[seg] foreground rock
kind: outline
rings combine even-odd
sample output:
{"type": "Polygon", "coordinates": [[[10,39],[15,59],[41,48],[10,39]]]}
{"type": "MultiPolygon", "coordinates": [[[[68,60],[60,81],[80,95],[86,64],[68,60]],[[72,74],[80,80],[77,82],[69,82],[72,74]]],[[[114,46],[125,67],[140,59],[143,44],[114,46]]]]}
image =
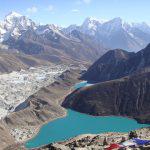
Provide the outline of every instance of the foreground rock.
{"type": "MultiPolygon", "coordinates": [[[[9,133],[9,137],[14,138],[14,141],[19,141],[19,142],[27,140],[27,139],[32,137],[37,131],[42,124],[57,118],[62,117],[66,114],[66,113],[65,109],[61,107],[61,104],[65,97],[65,96],[71,92],[71,87],[77,82],[78,82],[79,71],[71,70],[72,71],[67,71],[65,72],[57,78],[57,81],[53,82],[53,83],[46,87],[41,88],[39,91],[32,95],[25,101],[16,108],[16,111],[10,114],[4,118],[2,122],[3,122],[4,126],[8,129],[11,134],[11,136],[9,133]]],[[[8,141],[0,149],[5,149],[3,148],[12,144],[8,141]]],[[[0,145],[1,143],[1,138],[3,137],[0,137],[0,145]]],[[[7,141],[7,137],[6,140],[7,141]]]]}
{"type": "MultiPolygon", "coordinates": [[[[48,145],[38,150],[72,150],[103,150],[108,147],[112,143],[118,143],[118,144],[124,141],[129,139],[129,133],[116,133],[110,132],[112,133],[96,134],[98,135],[91,134],[81,135],[76,137],[62,142],[54,143],[48,145]]],[[[136,130],[137,136],[142,139],[146,139],[150,140],[150,128],[144,128],[142,129],[136,130]]],[[[146,150],[150,149],[150,145],[146,147],[144,148],[146,149],[142,148],[142,149],[146,150]]],[[[138,150],[140,150],[140,148],[135,149],[138,150]]]]}
{"type": "Polygon", "coordinates": [[[150,94],[150,72],[145,72],[147,73],[143,73],[132,76],[128,76],[124,78],[119,79],[100,83],[94,84],[94,85],[82,88],[79,89],[70,94],[63,103],[64,107],[73,109],[80,112],[89,114],[97,116],[109,115],[126,116],[132,117],[138,120],[139,122],[144,123],[150,123],[150,98],[149,100],[150,94]]]}

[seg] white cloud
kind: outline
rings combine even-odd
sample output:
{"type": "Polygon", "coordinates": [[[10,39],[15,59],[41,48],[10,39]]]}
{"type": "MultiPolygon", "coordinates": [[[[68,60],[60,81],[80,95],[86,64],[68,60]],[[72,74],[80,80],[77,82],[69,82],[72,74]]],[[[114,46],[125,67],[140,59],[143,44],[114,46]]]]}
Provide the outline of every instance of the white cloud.
{"type": "Polygon", "coordinates": [[[54,10],[54,6],[53,5],[49,5],[47,9],[48,11],[52,12],[54,10]]]}
{"type": "Polygon", "coordinates": [[[30,13],[36,13],[38,10],[38,8],[34,6],[30,8],[27,8],[27,12],[30,13]]]}
{"type": "Polygon", "coordinates": [[[79,10],[77,9],[72,9],[72,12],[77,13],[79,13],[79,10]]]}

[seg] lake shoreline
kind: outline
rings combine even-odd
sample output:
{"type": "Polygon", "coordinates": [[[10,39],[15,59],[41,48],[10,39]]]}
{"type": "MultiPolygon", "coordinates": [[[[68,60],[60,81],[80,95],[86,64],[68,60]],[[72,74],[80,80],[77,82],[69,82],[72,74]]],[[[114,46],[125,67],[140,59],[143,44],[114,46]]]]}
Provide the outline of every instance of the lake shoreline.
{"type": "MultiPolygon", "coordinates": [[[[128,140],[129,138],[129,132],[125,133],[109,132],[108,133],[100,134],[83,134],[69,139],[65,141],[64,141],[53,143],[41,148],[41,150],[47,150],[47,148],[60,149],[71,149],[76,148],[97,149],[103,149],[108,148],[111,143],[115,143],[120,144],[120,143],[122,140],[123,139],[128,140]],[[104,145],[104,141],[106,138],[107,143],[108,144],[104,145]]],[[[136,130],[135,130],[139,138],[150,140],[150,128],[144,128],[136,130]]],[[[150,149],[150,146],[149,147],[150,149]]]]}
{"type": "MultiPolygon", "coordinates": [[[[106,123],[106,129],[103,130],[105,131],[99,131],[102,129],[100,128],[96,131],[94,130],[94,133],[93,132],[93,131],[89,132],[88,131],[86,132],[76,133],[70,136],[69,133],[69,129],[65,123],[65,127],[66,126],[68,130],[67,129],[68,134],[66,138],[63,138],[61,141],[61,136],[59,141],[58,139],[52,142],[49,142],[49,144],[51,143],[58,143],[62,141],[66,141],[77,136],[80,136],[81,134],[99,134],[114,133],[120,133],[124,134],[129,132],[133,130],[136,130],[141,129],[145,127],[149,127],[149,125],[143,125],[143,127],[140,123],[139,125],[134,119],[127,120],[130,122],[131,126],[126,125],[129,127],[124,128],[126,127],[124,125],[123,127],[119,125],[119,127],[117,127],[114,121],[114,119],[115,117],[118,121],[118,123],[116,122],[118,124],[120,121],[124,123],[122,124],[125,125],[125,120],[129,119],[130,118],[118,116],[107,116],[103,117],[103,116],[96,117],[89,115],[78,112],[72,111],[73,110],[68,110],[68,114],[65,116],[68,116],[63,119],[65,119],[69,118],[70,121],[70,118],[68,117],[70,117],[74,118],[72,115],[72,113],[74,113],[78,115],[80,115],[79,117],[75,117],[76,118],[80,118],[81,115],[81,117],[82,121],[80,121],[78,121],[82,123],[84,117],[85,118],[87,117],[95,120],[96,118],[96,120],[100,119],[107,120],[111,120],[112,124],[116,126],[114,129],[116,130],[112,130],[113,128],[111,129],[110,127],[110,132],[107,128],[108,125],[109,127],[109,123],[106,122],[105,125],[106,123]],[[134,124],[135,123],[134,127],[132,124],[134,124]],[[113,119],[111,119],[112,117],[113,119]],[[71,114],[70,113],[71,111],[71,114]],[[108,117],[110,118],[107,118],[108,117]],[[119,130],[121,131],[118,131],[119,130]]],[[[48,145],[48,144],[43,144],[43,145],[41,144],[40,146],[36,146],[31,148],[31,149],[38,148],[48,145]]],[[[50,129],[49,130],[47,129],[46,128],[46,132],[47,130],[52,133],[52,137],[55,137],[50,129]]],[[[56,119],[49,122],[49,123],[58,121],[60,121],[56,119]]],[[[37,135],[38,139],[41,133],[38,132],[37,135]]],[[[76,120],[71,124],[75,124],[76,121],[77,123],[77,120],[75,119],[76,120]]],[[[96,123],[92,123],[95,124],[99,125],[99,124],[97,121],[96,123]]],[[[43,130],[40,132],[44,132],[44,127],[43,130]]],[[[87,120],[89,121],[87,122],[92,122],[92,119],[91,121],[87,120]]],[[[28,148],[30,149],[30,145],[29,148],[27,145],[27,149],[28,148]]],[[[34,137],[33,139],[33,140],[35,144],[34,137]]],[[[76,130],[74,127],[73,129],[76,131],[76,130]]],[[[49,126],[47,123],[47,127],[49,126]]],[[[54,129],[55,131],[58,129],[54,129]]],[[[61,122],[58,123],[61,124],[61,122]]],[[[86,124],[88,123],[86,122],[85,122],[86,124]]],[[[62,131],[64,131],[63,128],[62,131]]],[[[61,116],[60,118],[62,118],[61,116]]],[[[49,139],[48,137],[47,139],[49,139]]],[[[82,130],[82,127],[81,128],[82,130]]],[[[30,140],[29,141],[30,143],[30,140]]]]}
{"type": "MultiPolygon", "coordinates": [[[[67,111],[64,111],[65,114],[62,115],[63,116],[57,117],[51,120],[49,120],[43,123],[43,124],[39,125],[39,127],[37,127],[36,133],[32,137],[24,141],[24,142],[22,142],[25,145],[27,141],[28,141],[32,139],[38,135],[38,133],[40,132],[40,130],[43,126],[46,125],[47,123],[57,120],[57,119],[63,118],[67,116],[67,113],[66,113],[67,111]]],[[[36,148],[40,148],[40,147],[36,147],[36,148]]],[[[26,147],[26,146],[25,147],[26,147]]]]}
{"type": "MultiPolygon", "coordinates": [[[[36,133],[35,135],[34,133],[34,137],[33,135],[29,140],[25,141],[27,142],[37,136],[40,131],[40,130],[42,127],[42,126],[46,124],[54,121],[58,119],[66,117],[68,114],[67,113],[67,109],[64,108],[65,107],[59,106],[63,108],[65,115],[64,113],[62,116],[55,118],[51,120],[46,120],[48,121],[44,122],[45,123],[41,125],[38,129],[36,133]]],[[[138,124],[138,121],[133,117],[126,116],[116,115],[107,115],[101,116],[103,115],[99,116],[94,116],[92,115],[79,112],[77,113],[79,113],[87,115],[91,117],[97,118],[100,117],[118,117],[130,119],[136,121],[138,124]]],[[[65,97],[71,93],[72,92],[74,91],[72,91],[70,92],[66,95],[65,96],[65,97]]],[[[70,90],[73,89],[73,85],[70,89],[70,90]]],[[[45,146],[45,145],[41,146],[39,148],[45,146]]],[[[75,85],[78,84],[77,82],[75,85]]],[[[103,132],[106,133],[108,132],[103,132]]],[[[123,132],[126,133],[128,132],[123,132]]],[[[69,139],[64,139],[67,140],[69,139]]],[[[83,80],[82,82],[84,82],[83,80]]],[[[39,147],[35,147],[37,148],[39,147]]]]}

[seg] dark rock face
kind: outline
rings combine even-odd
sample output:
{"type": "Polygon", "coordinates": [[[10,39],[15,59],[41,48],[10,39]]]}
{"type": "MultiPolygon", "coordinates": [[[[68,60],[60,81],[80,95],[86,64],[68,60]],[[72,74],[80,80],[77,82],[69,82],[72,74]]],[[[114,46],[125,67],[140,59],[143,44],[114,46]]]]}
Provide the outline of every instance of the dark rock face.
{"type": "Polygon", "coordinates": [[[116,80],[109,81],[100,83],[87,87],[85,87],[75,91],[67,97],[63,104],[64,107],[73,109],[80,112],[89,114],[94,115],[115,115],[128,116],[136,118],[140,117],[141,118],[147,120],[148,123],[150,120],[147,119],[146,115],[146,113],[148,117],[150,113],[150,72],[140,74],[123,78],[116,80]],[[144,117],[141,116],[143,115],[144,117]]]}
{"type": "Polygon", "coordinates": [[[103,55],[101,58],[94,63],[82,77],[82,79],[87,80],[93,82],[98,82],[110,80],[119,78],[132,74],[141,70],[145,68],[150,66],[150,43],[146,48],[136,53],[130,53],[122,50],[116,49],[118,50],[112,50],[103,55]]]}

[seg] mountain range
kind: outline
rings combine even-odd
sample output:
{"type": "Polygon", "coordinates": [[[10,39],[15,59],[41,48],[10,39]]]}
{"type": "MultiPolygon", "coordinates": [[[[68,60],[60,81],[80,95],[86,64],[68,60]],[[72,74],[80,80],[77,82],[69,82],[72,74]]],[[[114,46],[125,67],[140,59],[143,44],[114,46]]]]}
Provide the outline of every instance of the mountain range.
{"type": "Polygon", "coordinates": [[[52,24],[40,25],[36,23],[27,17],[14,12],[10,12],[0,24],[0,72],[10,72],[16,70],[26,69],[32,66],[45,65],[49,65],[53,63],[80,64],[92,64],[86,72],[81,77],[81,70],[69,69],[62,74],[51,84],[42,88],[16,107],[15,111],[0,120],[0,141],[1,149],[8,147],[8,149],[13,149],[11,146],[18,150],[17,145],[23,143],[17,143],[13,136],[14,131],[17,138],[25,133],[30,136],[34,134],[39,126],[46,122],[66,115],[66,111],[63,107],[73,109],[85,113],[93,115],[110,115],[125,116],[134,118],[141,123],[150,123],[150,98],[150,43],[150,26],[145,23],[124,23],[121,18],[117,18],[107,21],[101,21],[91,18],[86,19],[81,26],[74,25],[64,28],[52,24]],[[72,92],[72,87],[78,82],[80,82],[79,78],[96,84],[77,89],[72,92]]]}
{"type": "Polygon", "coordinates": [[[54,63],[80,63],[93,62],[105,53],[110,49],[119,48],[130,51],[137,51],[145,47],[149,43],[150,39],[150,26],[145,23],[128,23],[124,22],[121,18],[115,18],[111,20],[107,21],[100,21],[96,19],[90,18],[85,19],[85,20],[81,26],[75,25],[70,25],[69,27],[63,28],[53,24],[41,25],[36,23],[27,17],[22,15],[15,12],[10,12],[0,23],[0,39],[1,45],[5,45],[10,52],[17,53],[26,55],[30,55],[34,59],[38,59],[40,65],[40,61],[45,61],[45,63],[49,62],[54,63]]]}
{"type": "Polygon", "coordinates": [[[40,59],[49,61],[53,63],[72,62],[94,61],[99,56],[104,53],[106,52],[106,50],[101,44],[96,41],[93,40],[91,36],[88,36],[78,31],[73,31],[72,34],[72,38],[71,38],[66,34],[62,31],[62,28],[52,24],[44,25],[39,25],[34,22],[30,19],[15,12],[12,12],[6,16],[3,22],[0,23],[0,40],[3,45],[7,45],[9,50],[10,49],[11,49],[18,52],[19,53],[23,53],[40,59]]]}
{"type": "Polygon", "coordinates": [[[129,51],[137,51],[143,48],[149,43],[150,39],[150,26],[144,22],[140,23],[129,23],[125,22],[120,18],[115,18],[111,20],[105,21],[100,21],[90,17],[86,19],[81,26],[73,25],[70,26],[63,30],[68,34],[70,33],[74,30],[77,30],[83,33],[91,36],[105,47],[112,49],[120,48],[129,51]]]}

